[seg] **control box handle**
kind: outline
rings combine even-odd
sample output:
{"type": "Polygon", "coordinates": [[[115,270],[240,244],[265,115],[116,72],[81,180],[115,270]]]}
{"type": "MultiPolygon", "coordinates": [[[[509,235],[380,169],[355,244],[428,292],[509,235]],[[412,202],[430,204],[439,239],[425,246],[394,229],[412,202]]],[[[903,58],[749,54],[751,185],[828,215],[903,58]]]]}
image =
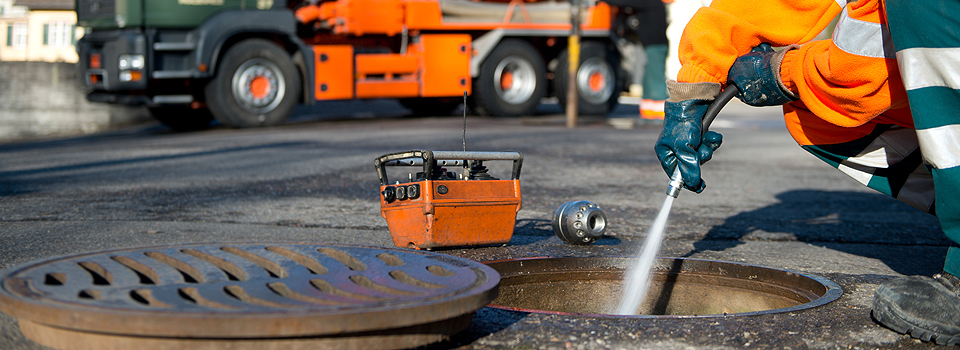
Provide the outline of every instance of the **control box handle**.
{"type": "Polygon", "coordinates": [[[522,153],[513,151],[492,152],[470,151],[441,151],[419,150],[408,151],[386,154],[375,159],[374,163],[381,185],[389,185],[385,168],[387,166],[422,166],[424,174],[429,174],[439,160],[450,160],[452,165],[464,165],[469,160],[509,160],[513,161],[513,165],[511,179],[515,180],[519,179],[523,158],[522,153]],[[464,163],[455,163],[460,161],[464,163]]]}

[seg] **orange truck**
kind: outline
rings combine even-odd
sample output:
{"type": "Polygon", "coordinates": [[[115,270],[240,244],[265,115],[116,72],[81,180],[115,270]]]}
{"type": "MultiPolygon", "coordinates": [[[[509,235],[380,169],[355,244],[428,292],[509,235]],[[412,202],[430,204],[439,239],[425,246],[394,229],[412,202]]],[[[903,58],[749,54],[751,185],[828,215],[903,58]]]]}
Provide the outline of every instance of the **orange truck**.
{"type": "MultiPolygon", "coordinates": [[[[468,106],[479,114],[499,116],[532,115],[543,97],[555,95],[564,106],[567,99],[568,36],[571,32],[570,3],[550,1],[384,0],[280,1],[270,0],[77,0],[78,24],[91,29],[77,44],[82,83],[87,86],[89,101],[147,106],[158,120],[178,130],[205,128],[214,119],[233,127],[272,126],[283,122],[297,104],[312,104],[332,100],[394,98],[418,115],[443,115],[451,113],[462,101],[463,92],[469,93],[468,106]]],[[[603,2],[590,2],[581,10],[580,66],[575,78],[579,93],[579,113],[604,115],[615,106],[630,70],[622,64],[614,28],[618,9],[603,2]]]]}

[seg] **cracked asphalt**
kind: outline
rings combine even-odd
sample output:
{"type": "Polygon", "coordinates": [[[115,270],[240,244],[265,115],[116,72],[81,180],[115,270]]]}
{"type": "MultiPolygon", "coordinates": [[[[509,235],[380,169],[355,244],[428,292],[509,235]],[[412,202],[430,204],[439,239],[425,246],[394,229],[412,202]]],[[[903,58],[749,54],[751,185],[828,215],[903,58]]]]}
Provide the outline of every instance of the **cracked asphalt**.
{"type": "MultiPolygon", "coordinates": [[[[379,215],[378,184],[372,161],[382,154],[412,149],[461,150],[462,121],[459,117],[411,118],[393,101],[343,102],[298,110],[297,116],[278,128],[236,130],[219,127],[200,132],[179,133],[151,124],[80,137],[0,144],[0,269],[62,255],[119,248],[186,243],[223,242],[309,242],[393,246],[385,220],[379,215]]],[[[684,191],[673,206],[660,256],[702,258],[794,270],[826,277],[844,288],[839,301],[803,311],[754,316],[699,319],[631,319],[524,313],[485,308],[478,310],[469,329],[428,349],[922,349],[939,347],[905,337],[873,323],[870,313],[874,289],[884,280],[903,275],[933,275],[941,270],[948,243],[935,218],[864,187],[800,149],[787,134],[777,108],[751,108],[735,102],[726,107],[712,128],[724,134],[724,144],[703,170],[708,188],[700,195],[684,191]]],[[[546,105],[537,116],[517,118],[467,117],[467,149],[481,151],[521,151],[525,157],[521,179],[523,202],[512,241],[506,246],[447,249],[438,252],[480,261],[540,256],[573,257],[634,256],[662,203],[667,180],[652,149],[660,128],[656,123],[640,123],[631,129],[614,128],[606,118],[583,117],[577,129],[566,129],[559,107],[546,105]],[[607,235],[591,246],[569,246],[554,236],[549,222],[558,205],[571,200],[589,200],[601,206],[609,217],[607,235]]],[[[43,349],[23,336],[11,315],[0,315],[0,349],[43,349]]],[[[633,116],[636,105],[622,105],[612,118],[633,116]]],[[[491,167],[495,176],[507,170],[491,167]]]]}

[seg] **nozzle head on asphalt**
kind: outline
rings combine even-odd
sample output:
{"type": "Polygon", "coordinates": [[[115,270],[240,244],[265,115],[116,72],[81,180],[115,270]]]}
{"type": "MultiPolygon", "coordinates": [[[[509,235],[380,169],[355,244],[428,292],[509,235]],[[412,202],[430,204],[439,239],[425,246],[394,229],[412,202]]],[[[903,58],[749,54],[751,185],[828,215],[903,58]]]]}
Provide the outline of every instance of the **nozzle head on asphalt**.
{"type": "Polygon", "coordinates": [[[683,187],[684,183],[682,179],[682,176],[678,168],[671,177],[668,186],[666,193],[670,197],[677,198],[680,192],[683,187]]]}

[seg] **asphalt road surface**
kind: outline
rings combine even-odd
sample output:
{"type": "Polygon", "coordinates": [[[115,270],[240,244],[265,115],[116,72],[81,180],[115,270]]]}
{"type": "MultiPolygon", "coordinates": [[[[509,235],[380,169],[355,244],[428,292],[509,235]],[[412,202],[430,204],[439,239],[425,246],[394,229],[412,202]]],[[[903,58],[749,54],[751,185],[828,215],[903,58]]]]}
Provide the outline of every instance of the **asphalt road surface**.
{"type": "MultiPolygon", "coordinates": [[[[302,109],[282,127],[240,130],[217,127],[202,132],[176,133],[160,125],[146,125],[88,136],[0,145],[0,264],[2,268],[56,256],[118,248],[185,243],[226,242],[309,242],[393,246],[385,221],[379,214],[378,183],[372,160],[383,154],[411,149],[461,150],[462,119],[458,117],[412,118],[392,100],[333,104],[302,109]]],[[[882,280],[901,275],[929,275],[940,272],[948,243],[935,218],[864,187],[799,148],[785,130],[777,108],[752,108],[733,102],[721,114],[712,129],[724,134],[723,146],[703,169],[707,188],[701,195],[683,191],[673,206],[660,256],[703,258],[793,270],[822,276],[839,283],[845,294],[837,301],[814,309],[771,315],[701,319],[625,319],[522,313],[486,308],[478,310],[469,329],[430,349],[739,349],[930,348],[936,346],[904,337],[874,323],[870,315],[873,291],[882,280]]],[[[667,179],[653,151],[660,124],[634,120],[636,105],[623,105],[609,118],[583,117],[576,129],[565,128],[563,115],[557,105],[544,105],[539,115],[519,118],[467,117],[466,148],[477,151],[520,151],[525,156],[521,181],[523,200],[512,241],[507,246],[452,249],[438,251],[478,261],[539,256],[633,256],[664,199],[667,179]],[[591,246],[569,246],[554,236],[549,222],[560,203],[585,199],[600,205],[609,217],[607,235],[591,246]]],[[[43,348],[22,336],[13,317],[0,315],[0,349],[43,348]]],[[[507,170],[491,166],[496,177],[507,170]]]]}

